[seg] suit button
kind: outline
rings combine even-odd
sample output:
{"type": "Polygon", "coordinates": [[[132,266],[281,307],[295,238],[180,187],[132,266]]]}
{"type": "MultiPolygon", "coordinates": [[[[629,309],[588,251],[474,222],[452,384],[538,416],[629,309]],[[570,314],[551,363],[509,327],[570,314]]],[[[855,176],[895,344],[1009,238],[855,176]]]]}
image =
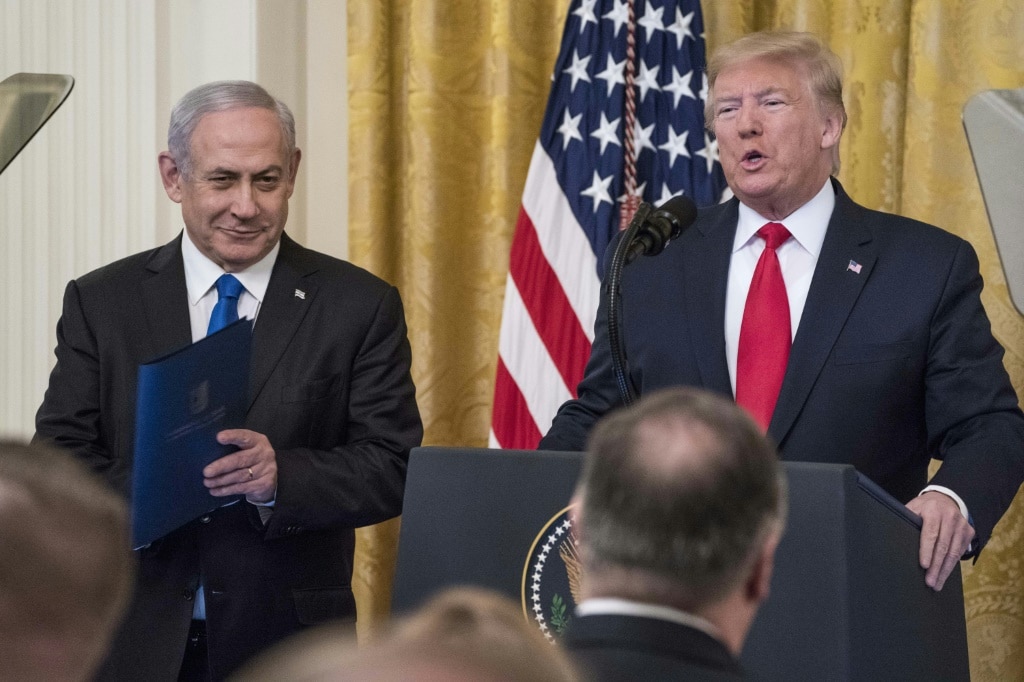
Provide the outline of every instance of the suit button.
{"type": "Polygon", "coordinates": [[[191,601],[194,599],[194,595],[193,591],[186,588],[182,593],[182,595],[186,601],[191,601]]]}
{"type": "Polygon", "coordinates": [[[209,515],[205,515],[207,516],[204,516],[199,519],[201,523],[206,524],[207,524],[211,521],[211,517],[209,515]]]}

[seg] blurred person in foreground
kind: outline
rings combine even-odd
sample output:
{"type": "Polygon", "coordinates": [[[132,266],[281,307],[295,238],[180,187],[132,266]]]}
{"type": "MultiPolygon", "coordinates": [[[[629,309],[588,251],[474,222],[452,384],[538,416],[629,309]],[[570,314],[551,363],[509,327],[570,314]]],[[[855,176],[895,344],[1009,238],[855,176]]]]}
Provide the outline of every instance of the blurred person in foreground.
{"type": "Polygon", "coordinates": [[[57,328],[56,364],[36,420],[37,437],[68,449],[127,497],[131,494],[138,365],[204,338],[229,319],[252,319],[251,368],[247,384],[236,387],[249,401],[243,425],[218,432],[216,441],[237,449],[195,473],[215,499],[241,497],[139,549],[139,586],[100,676],[111,680],[220,680],[266,647],[306,627],[340,619],[354,625],[356,606],[351,587],[355,529],[400,515],[409,449],[419,445],[423,434],[410,372],[411,354],[398,289],[352,264],[302,247],[284,231],[300,161],[292,112],[255,82],[220,80],[186,92],[171,111],[167,150],[158,155],[159,174],[169,200],[180,204],[185,231],[166,245],[112,263],[68,283],[57,328]]]}
{"type": "MultiPolygon", "coordinates": [[[[638,259],[622,272],[622,326],[629,381],[640,396],[666,386],[689,385],[714,391],[744,406],[778,446],[784,460],[851,464],[923,519],[918,558],[926,585],[939,591],[960,559],[978,555],[1024,480],[1024,420],[981,301],[982,281],[976,254],[969,242],[933,226],[856,205],[838,181],[840,140],[847,118],[842,96],[842,64],[814,34],[796,32],[765,32],[746,35],[717,49],[709,60],[705,119],[718,144],[719,159],[734,198],[699,211],[696,222],[657,257],[638,259]],[[943,460],[935,476],[928,478],[931,459],[943,460]]],[[[549,450],[583,450],[586,435],[600,416],[622,403],[612,364],[607,327],[607,298],[602,296],[589,363],[575,399],[563,405],[539,447],[549,450]]]]}
{"type": "Polygon", "coordinates": [[[563,651],[546,641],[537,629],[525,620],[521,607],[502,595],[478,588],[458,587],[442,592],[413,613],[398,620],[361,647],[341,630],[328,626],[296,636],[247,666],[234,680],[238,682],[275,682],[280,679],[295,682],[402,682],[406,681],[545,682],[574,682],[583,680],[563,651]]]}
{"type": "Polygon", "coordinates": [[[592,680],[739,680],[745,675],[737,658],[759,606],[768,595],[775,551],[784,528],[785,482],[775,449],[745,412],[723,397],[695,389],[677,388],[650,393],[633,406],[610,413],[594,428],[574,502],[574,524],[582,566],[582,598],[563,640],[592,680]]]}
{"type": "Polygon", "coordinates": [[[47,447],[4,441],[0,443],[0,679],[80,682],[91,679],[123,615],[129,599],[135,565],[129,546],[127,511],[122,499],[67,454],[47,447]]]}

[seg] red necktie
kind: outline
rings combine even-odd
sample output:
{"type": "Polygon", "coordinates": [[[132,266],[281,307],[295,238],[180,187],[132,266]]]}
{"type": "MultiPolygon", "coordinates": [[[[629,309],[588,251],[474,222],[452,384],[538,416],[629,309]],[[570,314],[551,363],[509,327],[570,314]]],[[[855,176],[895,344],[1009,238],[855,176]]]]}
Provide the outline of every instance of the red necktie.
{"type": "Polygon", "coordinates": [[[736,384],[736,402],[748,410],[766,432],[773,413],[785,372],[792,340],[789,303],[776,249],[792,235],[782,224],[772,222],[763,226],[757,234],[767,242],[755,269],[746,301],[739,337],[736,384]]]}

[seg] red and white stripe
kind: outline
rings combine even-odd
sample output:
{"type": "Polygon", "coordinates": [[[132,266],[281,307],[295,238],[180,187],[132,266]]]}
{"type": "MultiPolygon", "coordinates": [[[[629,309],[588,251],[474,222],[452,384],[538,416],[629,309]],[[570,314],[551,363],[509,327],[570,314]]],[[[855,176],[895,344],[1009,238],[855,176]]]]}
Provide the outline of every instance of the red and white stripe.
{"type": "Polygon", "coordinates": [[[489,445],[509,449],[533,449],[547,430],[559,406],[574,396],[589,356],[600,292],[596,256],[561,191],[551,159],[539,143],[535,147],[526,182],[512,247],[500,332],[498,367],[489,445]]]}

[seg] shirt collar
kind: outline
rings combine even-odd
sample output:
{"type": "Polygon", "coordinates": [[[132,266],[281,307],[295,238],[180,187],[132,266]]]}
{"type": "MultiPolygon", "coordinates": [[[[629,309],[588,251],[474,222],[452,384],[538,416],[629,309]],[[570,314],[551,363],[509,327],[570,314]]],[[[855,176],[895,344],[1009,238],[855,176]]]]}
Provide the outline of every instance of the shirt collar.
{"type": "Polygon", "coordinates": [[[809,201],[781,221],[772,221],[762,216],[741,202],[739,206],[739,217],[733,247],[733,253],[751,243],[757,231],[767,222],[781,222],[789,231],[792,236],[805,250],[816,258],[818,257],[835,204],[835,193],[829,177],[818,193],[809,201]]]}
{"type": "MultiPolygon", "coordinates": [[[[193,306],[214,287],[216,281],[224,272],[221,267],[212,261],[196,247],[187,233],[182,235],[182,251],[189,304],[193,306]]],[[[262,303],[280,248],[280,240],[262,260],[240,272],[232,273],[258,302],[262,303]]]]}
{"type": "Polygon", "coordinates": [[[576,606],[576,616],[599,615],[621,615],[653,618],[673,622],[699,630],[719,640],[721,639],[718,629],[710,622],[703,618],[668,606],[640,602],[618,598],[593,598],[585,600],[576,606]]]}

